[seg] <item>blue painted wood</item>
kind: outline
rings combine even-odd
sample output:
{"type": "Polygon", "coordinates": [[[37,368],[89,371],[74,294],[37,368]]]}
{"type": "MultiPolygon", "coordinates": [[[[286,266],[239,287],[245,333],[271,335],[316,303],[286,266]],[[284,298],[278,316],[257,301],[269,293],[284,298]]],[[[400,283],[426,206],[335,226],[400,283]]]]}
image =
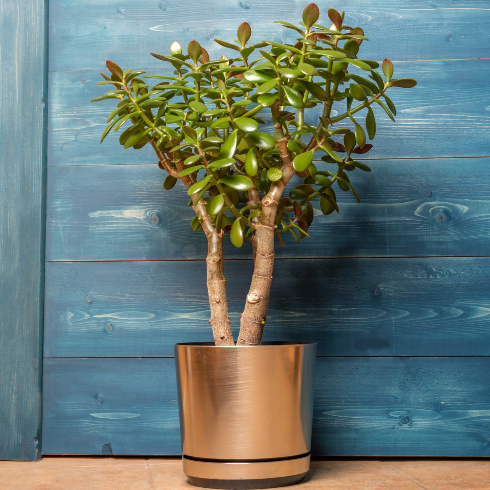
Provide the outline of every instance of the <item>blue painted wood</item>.
{"type": "MultiPolygon", "coordinates": [[[[430,160],[372,161],[373,173],[354,171],[350,176],[361,197],[361,204],[357,204],[352,195],[338,191],[340,214],[325,216],[317,209],[311,229],[311,239],[304,239],[298,246],[292,237],[285,237],[285,247],[276,246],[277,257],[390,256],[464,255],[468,256],[487,255],[489,248],[489,231],[488,227],[490,190],[487,183],[490,179],[490,159],[434,159],[430,160]]],[[[164,191],[162,184],[165,173],[155,165],[51,167],[48,184],[47,260],[107,260],[204,259],[207,246],[204,234],[191,231],[190,222],[194,214],[186,204],[189,200],[181,184],[170,191],[164,191]]],[[[251,258],[251,246],[247,243],[240,250],[233,247],[226,236],[225,241],[225,258],[251,258]]],[[[314,207],[318,209],[318,202],[313,201],[314,207]]]]}
{"type": "MultiPolygon", "coordinates": [[[[490,60],[464,60],[460,61],[400,62],[394,64],[396,77],[412,77],[418,80],[417,88],[409,90],[394,87],[387,92],[397,107],[397,121],[394,125],[380,106],[374,107],[378,129],[373,149],[366,155],[370,158],[386,158],[447,156],[452,157],[489,155],[488,144],[482,135],[490,132],[490,103],[487,80],[490,76],[490,60]]],[[[104,94],[108,88],[95,85],[101,78],[99,72],[89,71],[50,73],[50,120],[49,165],[84,165],[149,163],[157,161],[153,151],[149,146],[139,150],[123,150],[118,141],[118,133],[112,133],[100,145],[100,137],[107,124],[105,119],[115,106],[113,100],[91,103],[91,99],[104,94]]],[[[307,121],[316,126],[320,109],[316,108],[307,112],[307,121]]],[[[342,121],[338,126],[351,127],[351,122],[342,121]]],[[[338,111],[345,109],[345,101],[338,103],[338,111]]],[[[265,120],[270,119],[270,111],[264,110],[265,120]]],[[[150,73],[164,73],[164,70],[154,70],[150,73]]],[[[272,133],[273,129],[270,123],[267,130],[272,133]]]]}
{"type": "MultiPolygon", "coordinates": [[[[314,455],[343,456],[468,456],[481,457],[490,455],[490,398],[488,387],[489,358],[400,357],[378,358],[332,358],[318,358],[317,364],[312,449],[314,455]]],[[[45,359],[44,424],[44,454],[101,454],[110,450],[117,455],[143,454],[148,455],[181,454],[174,361],[173,357],[154,359],[45,359]]]]}
{"type": "Polygon", "coordinates": [[[45,2],[27,0],[19,2],[0,0],[0,68],[2,84],[0,95],[0,352],[0,460],[32,460],[40,458],[40,395],[43,286],[44,257],[46,116],[44,105],[47,78],[45,2]]]}
{"type": "MultiPolygon", "coordinates": [[[[490,258],[405,258],[401,259],[366,259],[280,260],[276,261],[264,340],[317,341],[319,356],[484,356],[490,353],[490,301],[485,284],[490,273],[490,258]]],[[[209,312],[204,261],[164,262],[47,263],[45,357],[153,357],[172,356],[174,342],[213,341],[208,321],[209,312]]],[[[253,268],[252,261],[226,261],[225,266],[228,302],[234,335],[237,339],[239,321],[253,268]]]]}
{"type": "MultiPolygon", "coordinates": [[[[132,65],[127,68],[137,68],[150,52],[166,50],[175,39],[185,45],[194,38],[203,44],[213,58],[230,51],[220,47],[211,40],[216,36],[232,42],[236,37],[236,29],[241,22],[246,21],[252,25],[252,42],[258,42],[266,38],[278,42],[295,42],[296,33],[273,23],[274,19],[298,23],[301,19],[301,12],[308,2],[293,2],[286,0],[241,0],[237,1],[217,0],[207,3],[204,9],[200,0],[185,0],[187,2],[110,0],[102,2],[95,1],[57,0],[52,3],[50,18],[50,34],[51,44],[50,71],[84,70],[91,69],[103,70],[105,59],[132,65]]],[[[396,60],[466,58],[490,57],[488,23],[490,19],[488,4],[485,0],[461,1],[444,0],[435,2],[431,0],[406,1],[352,0],[348,3],[336,0],[328,2],[318,2],[321,13],[319,23],[330,27],[331,23],[327,16],[328,8],[333,7],[341,11],[346,9],[346,22],[350,25],[361,25],[370,39],[364,51],[366,58],[381,60],[386,57],[396,60]]],[[[159,67],[158,61],[154,60],[146,67],[159,67]]]]}

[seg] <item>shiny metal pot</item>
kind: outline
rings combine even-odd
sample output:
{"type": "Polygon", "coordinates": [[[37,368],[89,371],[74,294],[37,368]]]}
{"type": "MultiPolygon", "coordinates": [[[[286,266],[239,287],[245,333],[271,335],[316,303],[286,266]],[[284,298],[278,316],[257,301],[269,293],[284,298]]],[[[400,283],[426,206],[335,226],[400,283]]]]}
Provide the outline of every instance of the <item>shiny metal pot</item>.
{"type": "Polygon", "coordinates": [[[211,343],[175,344],[175,352],[184,471],[191,484],[211,488],[236,489],[282,486],[299,482],[309,470],[310,460],[316,343],[266,342],[259,346],[244,347],[222,346],[218,347],[211,343]]]}

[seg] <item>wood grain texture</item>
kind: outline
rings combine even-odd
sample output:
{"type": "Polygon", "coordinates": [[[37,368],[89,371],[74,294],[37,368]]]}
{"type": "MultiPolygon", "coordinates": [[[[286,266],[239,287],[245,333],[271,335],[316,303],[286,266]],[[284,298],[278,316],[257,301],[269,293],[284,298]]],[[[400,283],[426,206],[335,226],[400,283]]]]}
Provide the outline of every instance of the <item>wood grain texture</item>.
{"type": "MultiPolygon", "coordinates": [[[[489,254],[489,236],[490,190],[487,183],[490,179],[490,158],[477,159],[442,159],[369,162],[373,169],[371,173],[356,171],[351,174],[351,180],[361,196],[361,204],[357,204],[352,195],[337,191],[340,212],[325,217],[317,208],[311,229],[311,239],[304,239],[298,246],[292,237],[284,237],[285,247],[277,246],[276,257],[396,256],[458,255],[473,256],[489,254]]],[[[205,257],[207,244],[202,233],[194,233],[189,225],[194,213],[186,204],[189,200],[181,184],[170,191],[163,190],[164,172],[154,165],[51,167],[48,181],[47,260],[63,260],[142,260],[201,259],[205,257]]],[[[225,258],[251,258],[251,246],[247,243],[239,250],[225,237],[225,258]]],[[[319,208],[318,201],[313,201],[314,207],[319,208]]]]}
{"type": "MultiPolygon", "coordinates": [[[[490,302],[485,284],[489,275],[490,258],[405,258],[401,259],[305,260],[280,260],[276,264],[264,340],[317,341],[319,356],[488,356],[490,352],[490,302]]],[[[173,344],[178,342],[213,341],[209,323],[209,306],[205,286],[206,274],[204,262],[171,262],[47,263],[47,275],[44,352],[46,357],[161,357],[173,355],[173,344]]],[[[225,266],[228,302],[235,340],[238,332],[239,321],[253,268],[252,261],[226,261],[225,266]]]]}
{"type": "MultiPolygon", "coordinates": [[[[393,124],[380,106],[373,107],[377,120],[377,133],[373,149],[368,153],[369,158],[433,157],[438,156],[458,157],[463,156],[482,156],[490,154],[486,138],[481,136],[490,132],[490,118],[487,81],[490,76],[490,60],[462,60],[456,61],[404,62],[394,63],[396,77],[413,77],[419,82],[414,89],[391,88],[388,93],[397,107],[397,121],[393,124]]],[[[141,150],[123,150],[118,141],[119,133],[112,133],[100,145],[100,137],[107,124],[105,120],[116,104],[111,100],[90,104],[91,99],[107,92],[107,86],[96,86],[101,79],[100,73],[92,71],[50,73],[49,165],[90,165],[151,163],[158,161],[149,145],[141,150]]],[[[307,112],[307,122],[316,126],[320,109],[316,108],[307,112]]],[[[263,110],[264,120],[269,123],[265,129],[273,134],[269,110],[263,110]]],[[[333,106],[340,111],[345,110],[345,101],[333,106]]],[[[352,123],[344,121],[338,123],[337,127],[351,127],[352,123]]],[[[154,70],[150,73],[164,73],[164,70],[154,70]]],[[[364,125],[365,114],[358,119],[364,125]]]]}
{"type": "MultiPolygon", "coordinates": [[[[357,358],[318,358],[317,364],[312,451],[314,455],[343,456],[461,456],[481,457],[490,455],[490,401],[487,378],[490,358],[429,358],[425,357],[357,358]]],[[[179,422],[173,357],[156,359],[46,359],[44,370],[45,383],[44,400],[44,454],[111,454],[180,454],[179,422]]]]}
{"type": "MultiPolygon", "coordinates": [[[[182,3],[157,0],[109,0],[102,2],[95,0],[57,0],[52,3],[50,18],[50,71],[103,69],[106,59],[137,67],[149,52],[164,52],[175,39],[185,46],[193,39],[199,41],[215,58],[228,51],[212,41],[216,37],[229,41],[236,39],[236,29],[241,22],[248,21],[252,27],[251,43],[267,39],[278,42],[293,42],[297,36],[295,32],[273,23],[274,19],[298,23],[306,3],[283,0],[270,0],[266,4],[259,0],[217,0],[207,3],[204,9],[200,0],[187,0],[182,3]]],[[[349,25],[361,25],[370,41],[363,52],[366,58],[380,60],[386,57],[395,60],[425,59],[474,58],[490,56],[488,23],[490,19],[490,11],[486,0],[475,0],[467,2],[417,0],[413,1],[393,0],[389,2],[353,0],[348,3],[336,0],[331,2],[319,2],[321,14],[319,23],[328,26],[332,25],[326,14],[330,7],[346,11],[346,20],[349,25]]],[[[158,61],[154,60],[147,68],[161,66],[158,61]]]]}
{"type": "Polygon", "coordinates": [[[44,104],[46,72],[45,57],[45,12],[43,2],[27,0],[20,2],[0,0],[0,78],[2,85],[0,98],[0,258],[0,459],[31,460],[40,458],[40,395],[42,319],[45,201],[45,121],[44,104]]]}

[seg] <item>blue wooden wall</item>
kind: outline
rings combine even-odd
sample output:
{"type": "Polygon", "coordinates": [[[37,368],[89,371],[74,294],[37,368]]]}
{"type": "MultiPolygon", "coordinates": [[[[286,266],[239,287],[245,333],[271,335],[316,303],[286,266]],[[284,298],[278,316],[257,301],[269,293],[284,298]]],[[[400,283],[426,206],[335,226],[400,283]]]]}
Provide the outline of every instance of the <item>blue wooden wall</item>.
{"type": "Polygon", "coordinates": [[[42,337],[45,224],[46,136],[47,108],[44,103],[47,92],[47,4],[41,0],[0,0],[0,122],[0,460],[31,460],[40,458],[42,337]]]}
{"type": "MultiPolygon", "coordinates": [[[[349,24],[361,25],[371,40],[364,49],[366,59],[393,59],[396,76],[417,78],[419,86],[409,91],[391,90],[400,115],[394,125],[378,110],[378,136],[369,157],[373,173],[351,177],[363,200],[358,206],[350,196],[342,195],[341,215],[316,216],[311,239],[279,248],[265,339],[317,340],[319,352],[312,448],[315,455],[386,455],[490,456],[490,302],[488,280],[490,276],[490,157],[488,132],[490,128],[490,6],[486,0],[339,0],[319,3],[323,24],[329,7],[345,10],[349,24]]],[[[291,41],[291,35],[271,20],[298,21],[307,2],[284,0],[230,0],[170,2],[166,0],[51,0],[50,11],[49,126],[45,329],[43,454],[179,454],[180,448],[173,354],[174,342],[211,340],[205,282],[205,237],[190,231],[191,216],[183,189],[162,190],[163,172],[158,169],[151,151],[122,150],[114,137],[98,145],[109,105],[88,102],[105,91],[95,85],[108,58],[124,67],[162,72],[162,65],[148,53],[167,51],[172,41],[199,40],[214,57],[227,51],[212,42],[213,37],[234,40],[237,26],[244,20],[252,25],[252,40],[291,41]]],[[[227,247],[226,273],[232,321],[236,330],[252,270],[250,250],[227,247]]]]}

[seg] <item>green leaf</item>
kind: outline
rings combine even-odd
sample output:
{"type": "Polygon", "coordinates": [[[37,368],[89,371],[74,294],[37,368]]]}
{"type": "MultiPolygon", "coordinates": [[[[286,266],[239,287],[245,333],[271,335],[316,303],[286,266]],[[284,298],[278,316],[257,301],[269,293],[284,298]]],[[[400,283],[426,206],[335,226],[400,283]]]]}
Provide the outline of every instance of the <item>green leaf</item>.
{"type": "Polygon", "coordinates": [[[273,46],[274,47],[287,51],[296,53],[301,55],[303,54],[302,51],[294,47],[270,41],[262,41],[265,43],[273,46]]]}
{"type": "Polygon", "coordinates": [[[205,176],[205,177],[194,184],[188,189],[188,195],[191,196],[205,187],[208,183],[212,176],[210,175],[205,176]]]}
{"type": "Polygon", "coordinates": [[[194,155],[190,157],[189,157],[184,160],[184,165],[189,165],[193,164],[202,158],[202,156],[200,155],[194,155]]]}
{"type": "Polygon", "coordinates": [[[108,126],[107,126],[102,134],[101,140],[100,143],[102,143],[105,138],[112,128],[116,123],[118,121],[114,121],[108,126]]]}
{"type": "Polygon", "coordinates": [[[336,210],[334,201],[330,198],[329,200],[324,194],[320,198],[320,206],[321,210],[324,215],[328,215],[332,213],[336,210]]]}
{"type": "Polygon", "coordinates": [[[193,101],[189,102],[189,107],[194,111],[198,113],[203,113],[207,111],[207,107],[204,103],[197,101],[193,101]]]}
{"type": "Polygon", "coordinates": [[[259,94],[264,94],[270,92],[277,84],[279,80],[279,78],[274,78],[264,83],[258,87],[257,86],[256,93],[259,94]]]}
{"type": "Polygon", "coordinates": [[[201,231],[202,230],[202,226],[200,221],[199,220],[198,216],[196,216],[192,219],[191,224],[191,226],[194,231],[197,232],[201,231]]]}
{"type": "Polygon", "coordinates": [[[116,95],[103,95],[105,96],[100,96],[95,98],[91,100],[91,102],[95,102],[108,99],[118,99],[120,98],[116,95]]]}
{"type": "Polygon", "coordinates": [[[220,194],[211,198],[207,203],[206,205],[207,213],[212,216],[217,215],[221,210],[224,204],[224,199],[223,195],[220,194]]]}
{"type": "Polygon", "coordinates": [[[245,117],[239,117],[234,120],[234,122],[238,127],[240,129],[247,132],[256,131],[258,128],[258,122],[253,119],[245,117]]]}
{"type": "Polygon", "coordinates": [[[352,116],[350,117],[353,122],[355,126],[355,135],[356,141],[358,145],[361,149],[363,148],[366,142],[366,137],[363,129],[355,120],[352,116]]]}
{"type": "Polygon", "coordinates": [[[366,99],[366,95],[364,91],[361,86],[353,83],[349,86],[349,93],[357,100],[362,101],[366,99]]]}
{"type": "Polygon", "coordinates": [[[277,94],[262,94],[264,95],[260,95],[257,99],[257,103],[264,107],[271,106],[277,99],[277,94]]]}
{"type": "Polygon", "coordinates": [[[152,128],[149,128],[145,130],[132,135],[125,143],[124,145],[124,149],[135,146],[142,138],[152,130],[152,128]]]}
{"type": "Polygon", "coordinates": [[[333,151],[330,147],[326,146],[321,146],[320,148],[324,151],[332,158],[338,163],[343,163],[343,162],[342,158],[333,151]]]}
{"type": "Polygon", "coordinates": [[[332,74],[335,75],[340,72],[346,70],[347,66],[348,67],[347,63],[338,61],[336,63],[334,60],[332,68],[332,74]]]}
{"type": "Polygon", "coordinates": [[[331,7],[328,11],[328,16],[337,29],[337,31],[340,31],[342,26],[342,17],[339,13],[339,12],[332,8],[331,7]]]}
{"type": "Polygon", "coordinates": [[[232,104],[231,107],[233,108],[247,106],[252,104],[254,103],[250,100],[246,99],[244,100],[238,101],[232,104]]]}
{"type": "Polygon", "coordinates": [[[283,21],[274,21],[274,23],[277,23],[285,27],[295,30],[301,34],[302,35],[304,35],[304,31],[296,26],[290,23],[283,21]]]}
{"type": "MultiPolygon", "coordinates": [[[[341,183],[345,185],[348,189],[350,189],[356,199],[357,202],[360,203],[360,200],[357,192],[353,186],[351,185],[349,181],[344,179],[345,178],[338,177],[337,179],[340,186],[341,183]]],[[[347,177],[346,174],[345,177],[347,177]]]]}
{"type": "Polygon", "coordinates": [[[258,168],[258,163],[253,149],[252,148],[248,151],[244,167],[245,171],[249,176],[253,177],[257,174],[258,168]]]}
{"type": "Polygon", "coordinates": [[[260,83],[264,83],[274,78],[274,77],[264,72],[257,70],[249,70],[243,73],[244,77],[244,78],[247,82],[260,83]]]}
{"type": "Polygon", "coordinates": [[[383,94],[384,99],[385,97],[386,103],[393,114],[395,117],[396,115],[396,109],[394,104],[389,97],[385,94],[383,94]]]}
{"type": "Polygon", "coordinates": [[[189,175],[202,169],[207,168],[203,165],[197,165],[199,166],[189,167],[179,172],[178,177],[183,177],[189,175]]]}
{"type": "Polygon", "coordinates": [[[378,99],[374,99],[374,102],[378,103],[384,109],[387,114],[392,120],[394,123],[395,121],[395,119],[389,110],[383,102],[378,99]]]}
{"type": "Polygon", "coordinates": [[[283,173],[281,169],[276,167],[272,167],[267,170],[267,176],[270,181],[274,182],[278,181],[282,179],[283,173]]]}
{"type": "Polygon", "coordinates": [[[195,62],[196,64],[199,59],[202,53],[202,49],[200,45],[197,41],[193,40],[189,43],[188,48],[188,53],[191,59],[195,62]]]}
{"type": "Polygon", "coordinates": [[[366,116],[366,128],[368,132],[368,136],[371,141],[375,136],[376,132],[376,125],[374,113],[371,108],[371,107],[368,106],[368,112],[366,116]]]}
{"type": "Polygon", "coordinates": [[[378,86],[380,92],[382,92],[384,88],[384,83],[382,79],[380,74],[377,71],[373,70],[371,72],[371,77],[374,79],[378,86]]]}
{"type": "Polygon", "coordinates": [[[216,160],[212,162],[208,167],[212,170],[219,170],[217,169],[228,167],[232,165],[236,162],[236,160],[232,158],[221,158],[223,159],[216,160]]]}
{"type": "Polygon", "coordinates": [[[356,139],[354,133],[350,132],[344,134],[344,144],[348,157],[356,145],[356,139]]]}
{"type": "Polygon", "coordinates": [[[238,248],[241,248],[243,244],[244,240],[243,234],[243,230],[241,225],[240,218],[239,218],[234,221],[234,222],[230,231],[230,239],[233,245],[238,248]]]}
{"type": "Polygon", "coordinates": [[[235,154],[238,138],[238,131],[234,130],[226,139],[223,144],[220,150],[219,154],[219,158],[231,158],[235,154]]]}
{"type": "Polygon", "coordinates": [[[168,175],[165,180],[163,184],[163,187],[167,190],[168,190],[172,189],[175,185],[177,181],[178,180],[174,177],[170,175],[168,175]]]}
{"type": "Polygon", "coordinates": [[[274,148],[275,144],[274,138],[270,135],[266,133],[262,132],[253,132],[246,135],[248,140],[257,147],[263,149],[268,150],[274,148]]]}
{"type": "Polygon", "coordinates": [[[288,139],[287,144],[288,149],[292,152],[296,153],[300,153],[303,151],[301,147],[292,139],[288,139]]]}
{"type": "Polygon", "coordinates": [[[320,86],[312,82],[306,81],[300,80],[302,81],[297,81],[306,88],[313,96],[322,101],[326,101],[328,100],[328,96],[324,89],[320,86]]]}
{"type": "Polygon", "coordinates": [[[317,69],[313,66],[309,64],[303,63],[299,63],[298,65],[298,69],[304,74],[308,76],[313,76],[318,74],[318,73],[317,69]]]}
{"type": "MultiPolygon", "coordinates": [[[[131,114],[127,114],[121,117],[116,123],[114,127],[114,131],[116,131],[129,119],[134,115],[132,112],[131,114]]],[[[140,114],[139,111],[138,114],[140,114]]]]}
{"type": "Polygon", "coordinates": [[[316,23],[319,17],[319,10],[317,5],[313,3],[310,3],[304,10],[302,16],[303,21],[307,30],[309,30],[312,25],[316,23]]]}
{"type": "Polygon", "coordinates": [[[382,70],[385,76],[387,81],[389,82],[393,74],[394,69],[393,66],[392,62],[387,58],[385,58],[382,64],[382,70]]]}
{"type": "Polygon", "coordinates": [[[246,44],[250,38],[251,34],[251,29],[250,25],[246,22],[243,22],[238,28],[237,32],[237,36],[239,41],[243,48],[246,44]]]}
{"type": "Polygon", "coordinates": [[[287,79],[294,79],[299,77],[303,75],[302,74],[299,70],[287,68],[282,68],[276,71],[283,77],[287,79]]]}
{"type": "Polygon", "coordinates": [[[224,184],[238,191],[245,191],[250,189],[254,186],[253,182],[249,177],[240,175],[232,175],[221,178],[219,182],[224,184]]]}
{"type": "Polygon", "coordinates": [[[211,136],[202,140],[202,142],[217,143],[223,143],[224,140],[221,138],[217,136],[211,136]]]}
{"type": "Polygon", "coordinates": [[[304,153],[301,153],[295,157],[293,161],[293,165],[294,169],[298,172],[303,172],[309,167],[313,160],[314,154],[314,152],[315,151],[311,150],[304,153]]]}
{"type": "Polygon", "coordinates": [[[406,78],[404,79],[399,79],[390,81],[389,86],[392,86],[406,88],[411,88],[417,85],[417,82],[413,79],[406,78]]]}
{"type": "Polygon", "coordinates": [[[239,52],[240,52],[240,48],[237,46],[233,44],[218,39],[214,39],[214,41],[221,45],[221,46],[238,51],[239,52]]]}
{"type": "Polygon", "coordinates": [[[191,127],[189,126],[182,126],[182,131],[187,138],[185,139],[186,143],[194,144],[197,142],[198,138],[196,131],[191,127]]]}
{"type": "Polygon", "coordinates": [[[283,86],[283,88],[286,101],[287,100],[288,104],[296,108],[301,108],[303,104],[303,102],[301,94],[297,91],[287,86],[283,86]]]}
{"type": "Polygon", "coordinates": [[[367,172],[371,172],[371,168],[363,163],[361,162],[352,160],[348,162],[349,165],[353,165],[358,168],[362,170],[367,172]]]}
{"type": "Polygon", "coordinates": [[[347,55],[344,53],[340,51],[336,50],[332,50],[328,49],[330,50],[314,50],[315,54],[320,54],[329,58],[338,59],[345,59],[346,62],[347,60],[347,55]]]}
{"type": "Polygon", "coordinates": [[[355,55],[357,55],[357,54],[359,50],[359,45],[355,39],[349,39],[344,45],[343,49],[346,50],[355,55]]]}
{"type": "Polygon", "coordinates": [[[351,59],[346,58],[344,61],[352,65],[364,70],[371,72],[372,69],[371,66],[364,62],[359,60],[351,59]]]}
{"type": "Polygon", "coordinates": [[[209,125],[209,126],[211,129],[216,128],[228,128],[228,124],[231,120],[231,118],[229,116],[225,116],[227,117],[220,118],[211,122],[209,125]]]}
{"type": "Polygon", "coordinates": [[[120,111],[122,115],[125,111],[124,109],[128,106],[130,102],[127,102],[123,104],[118,106],[108,117],[106,122],[109,123],[120,111]]]}
{"type": "Polygon", "coordinates": [[[376,85],[369,81],[358,75],[348,73],[348,78],[349,78],[357,82],[357,83],[366,87],[374,93],[378,93],[379,91],[376,85]]]}

